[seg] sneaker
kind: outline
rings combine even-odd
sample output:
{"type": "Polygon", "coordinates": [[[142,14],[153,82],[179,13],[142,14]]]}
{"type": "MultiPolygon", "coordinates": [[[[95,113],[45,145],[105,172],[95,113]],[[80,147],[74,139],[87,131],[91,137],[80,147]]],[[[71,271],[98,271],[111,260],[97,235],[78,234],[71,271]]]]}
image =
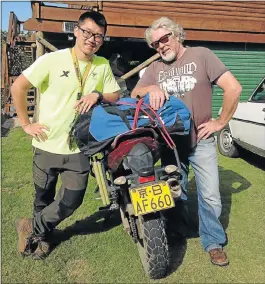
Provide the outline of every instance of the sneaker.
{"type": "Polygon", "coordinates": [[[34,238],[32,222],[32,218],[18,218],[15,223],[15,227],[18,234],[18,252],[23,256],[27,256],[31,254],[36,248],[37,247],[33,240],[34,238]]]}
{"type": "Polygon", "coordinates": [[[225,266],[229,264],[229,262],[228,258],[226,254],[223,250],[222,248],[216,248],[209,251],[210,259],[213,264],[220,266],[225,266]]]}
{"type": "Polygon", "coordinates": [[[37,237],[34,240],[35,243],[37,243],[37,247],[35,251],[32,254],[32,258],[36,260],[42,260],[46,258],[50,253],[52,249],[51,243],[47,238],[37,237]]]}

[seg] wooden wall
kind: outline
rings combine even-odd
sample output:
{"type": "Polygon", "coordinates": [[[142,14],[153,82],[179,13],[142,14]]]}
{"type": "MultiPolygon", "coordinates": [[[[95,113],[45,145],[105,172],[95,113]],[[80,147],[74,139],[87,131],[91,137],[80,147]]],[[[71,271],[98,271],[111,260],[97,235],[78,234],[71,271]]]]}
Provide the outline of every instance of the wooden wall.
{"type": "Polygon", "coordinates": [[[20,33],[20,23],[17,18],[14,12],[10,12],[9,19],[9,25],[7,39],[7,44],[12,45],[14,44],[15,37],[20,33]]]}
{"type": "Polygon", "coordinates": [[[108,36],[142,38],[144,35],[144,30],[156,19],[162,16],[168,16],[183,26],[185,30],[187,40],[217,41],[230,42],[244,42],[265,43],[265,2],[256,1],[244,2],[225,1],[221,2],[217,1],[194,2],[152,1],[129,1],[55,1],[62,3],[68,3],[68,8],[61,8],[45,6],[38,2],[32,1],[33,17],[24,23],[24,29],[58,32],[62,32],[62,21],[71,21],[75,22],[84,11],[92,9],[102,12],[106,17],[108,24],[108,36]]]}

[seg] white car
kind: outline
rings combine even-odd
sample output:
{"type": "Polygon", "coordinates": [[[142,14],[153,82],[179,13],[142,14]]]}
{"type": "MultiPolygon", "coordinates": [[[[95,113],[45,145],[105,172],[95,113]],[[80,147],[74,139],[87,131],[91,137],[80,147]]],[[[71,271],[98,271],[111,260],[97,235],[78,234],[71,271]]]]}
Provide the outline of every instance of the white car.
{"type": "MultiPolygon", "coordinates": [[[[265,158],[265,76],[255,89],[247,102],[240,102],[232,118],[227,126],[217,134],[217,143],[219,151],[222,155],[230,157],[238,157],[239,153],[238,149],[241,147],[261,156],[265,158]]],[[[221,111],[220,109],[219,115],[221,111]]]]}

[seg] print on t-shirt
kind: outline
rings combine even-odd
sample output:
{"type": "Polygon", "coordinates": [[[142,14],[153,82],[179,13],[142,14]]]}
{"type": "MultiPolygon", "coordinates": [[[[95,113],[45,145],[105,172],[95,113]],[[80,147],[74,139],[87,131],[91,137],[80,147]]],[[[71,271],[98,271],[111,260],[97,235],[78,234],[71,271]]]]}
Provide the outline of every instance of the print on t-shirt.
{"type": "Polygon", "coordinates": [[[174,67],[169,70],[165,71],[160,71],[158,75],[158,85],[159,83],[161,89],[166,90],[169,95],[173,95],[176,97],[184,97],[184,93],[187,92],[191,91],[194,89],[197,82],[196,78],[192,75],[197,71],[197,65],[193,62],[185,64],[181,67],[177,68],[178,67],[174,67]]]}

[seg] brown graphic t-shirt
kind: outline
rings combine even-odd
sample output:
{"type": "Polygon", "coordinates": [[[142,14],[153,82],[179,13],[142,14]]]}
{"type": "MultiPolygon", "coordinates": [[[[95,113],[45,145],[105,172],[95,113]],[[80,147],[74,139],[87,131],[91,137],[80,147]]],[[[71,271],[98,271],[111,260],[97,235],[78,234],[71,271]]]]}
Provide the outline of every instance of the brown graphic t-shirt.
{"type": "Polygon", "coordinates": [[[151,85],[157,85],[162,89],[167,91],[169,95],[175,96],[183,101],[190,110],[195,126],[192,130],[192,146],[196,145],[196,130],[199,125],[210,120],[212,117],[212,90],[214,82],[224,73],[228,70],[218,57],[214,53],[208,49],[203,47],[188,47],[182,57],[178,60],[170,64],[166,63],[161,60],[152,63],[146,70],[141,79],[137,83],[136,87],[145,87],[151,85]]]}

